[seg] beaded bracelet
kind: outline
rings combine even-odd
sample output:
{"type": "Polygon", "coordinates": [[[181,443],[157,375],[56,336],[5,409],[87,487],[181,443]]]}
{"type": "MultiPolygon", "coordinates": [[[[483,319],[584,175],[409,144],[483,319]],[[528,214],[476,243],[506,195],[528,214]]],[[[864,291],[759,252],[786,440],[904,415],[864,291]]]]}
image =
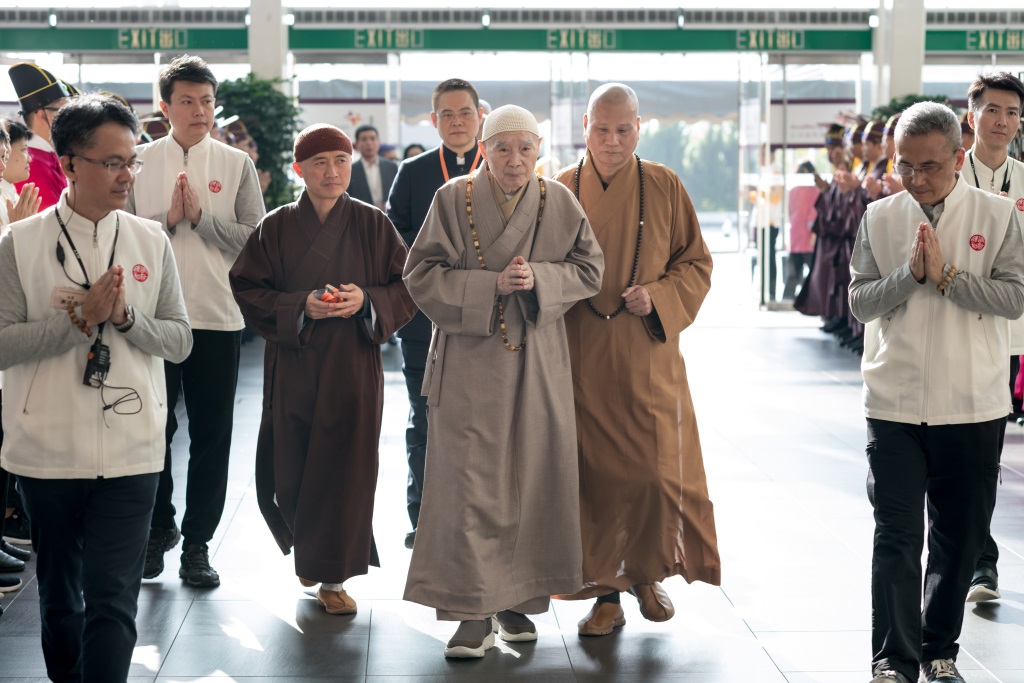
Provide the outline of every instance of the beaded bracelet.
{"type": "Polygon", "coordinates": [[[85,333],[88,337],[92,337],[92,332],[86,321],[82,319],[79,319],[74,310],[74,306],[68,306],[66,309],[72,322],[81,332],[85,333]]]}
{"type": "Polygon", "coordinates": [[[937,292],[943,293],[945,288],[946,288],[953,278],[958,272],[958,270],[956,266],[951,265],[948,273],[944,279],[937,287],[937,292]]]}

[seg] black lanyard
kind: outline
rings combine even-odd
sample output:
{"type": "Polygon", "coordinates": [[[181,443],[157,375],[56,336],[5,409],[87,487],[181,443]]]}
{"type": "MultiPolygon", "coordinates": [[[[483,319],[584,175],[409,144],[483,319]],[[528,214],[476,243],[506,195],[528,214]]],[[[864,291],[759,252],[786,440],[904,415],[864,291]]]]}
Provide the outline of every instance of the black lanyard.
{"type": "MultiPolygon", "coordinates": [[[[92,284],[83,262],[77,249],[58,211],[55,209],[54,213],[60,227],[78,263],[85,278],[85,283],[79,283],[72,279],[64,267],[64,252],[58,237],[57,250],[57,258],[64,270],[65,274],[71,282],[87,290],[91,289],[92,284]]],[[[112,267],[116,250],[116,246],[119,234],[119,216],[116,216],[115,232],[110,259],[108,263],[108,270],[112,267]]],[[[100,323],[98,328],[97,342],[101,339],[105,323],[100,323]]]]}
{"type": "MultiPolygon", "coordinates": [[[[1008,158],[1006,162],[1006,168],[1004,172],[1004,178],[1000,192],[1008,193],[1010,188],[1010,179],[1009,175],[1011,163],[1008,158]]],[[[980,190],[980,185],[977,174],[973,156],[973,150],[968,153],[968,157],[974,175],[976,187],[980,190]]]]}

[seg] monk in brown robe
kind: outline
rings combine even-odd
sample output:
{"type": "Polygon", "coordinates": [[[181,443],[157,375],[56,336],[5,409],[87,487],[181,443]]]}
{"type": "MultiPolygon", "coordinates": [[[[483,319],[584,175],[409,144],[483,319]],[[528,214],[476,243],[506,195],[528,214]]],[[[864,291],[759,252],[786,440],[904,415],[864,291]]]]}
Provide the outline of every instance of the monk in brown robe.
{"type": "Polygon", "coordinates": [[[582,584],[576,439],[571,376],[563,315],[575,303],[598,292],[604,261],[585,214],[565,187],[534,175],[541,142],[534,116],[522,107],[508,105],[495,109],[485,120],[482,136],[486,163],[478,172],[451,180],[439,189],[409,255],[404,277],[417,306],[435,323],[423,388],[428,404],[428,439],[423,501],[404,598],[436,609],[438,619],[461,622],[445,651],[446,657],[481,657],[494,643],[492,614],[505,641],[536,640],[536,627],[526,615],[547,612],[551,594],[577,591],[582,584]]]}
{"type": "Polygon", "coordinates": [[[383,372],[379,347],[416,312],[401,276],[408,249],[383,212],[346,195],[350,176],[352,145],[346,134],[332,126],[314,125],[300,133],[294,146],[295,170],[306,186],[298,201],[268,213],[247,242],[230,272],[231,287],[247,323],[266,339],[263,412],[257,447],[257,497],[262,512],[283,553],[295,548],[295,570],[304,586],[321,584],[316,597],[330,614],[352,614],[357,606],[341,584],[350,577],[367,573],[369,564],[379,566],[371,526],[378,467],[378,450],[383,404],[383,372]],[[327,303],[318,291],[327,284],[337,287],[337,301],[327,303]]]}
{"type": "Polygon", "coordinates": [[[672,575],[719,585],[720,563],[712,503],[709,499],[696,421],[680,350],[680,333],[692,323],[710,287],[712,264],[692,204],[679,178],[669,168],[634,156],[639,137],[638,101],[633,90],[621,84],[608,84],[595,90],[583,120],[588,151],[579,164],[560,171],[555,178],[577,194],[605,255],[606,269],[601,293],[569,310],[566,322],[574,385],[579,460],[584,588],[569,599],[600,598],[588,616],[579,623],[580,635],[604,635],[625,623],[618,593],[628,590],[638,598],[643,616],[656,622],[671,618],[675,610],[659,582],[672,575]]]}

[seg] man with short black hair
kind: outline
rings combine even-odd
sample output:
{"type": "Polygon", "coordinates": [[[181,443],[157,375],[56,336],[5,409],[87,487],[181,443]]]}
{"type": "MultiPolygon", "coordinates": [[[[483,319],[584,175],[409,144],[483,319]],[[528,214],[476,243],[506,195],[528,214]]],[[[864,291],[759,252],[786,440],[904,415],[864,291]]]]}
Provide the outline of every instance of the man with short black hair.
{"type": "Polygon", "coordinates": [[[139,158],[147,163],[147,173],[140,177],[128,202],[129,211],[159,221],[169,235],[178,266],[194,339],[193,351],[186,361],[165,364],[168,404],[165,465],[158,490],[144,578],[155,578],[164,570],[164,553],[184,537],[179,576],[194,587],[217,587],[221,579],[210,563],[208,546],[220,521],[225,504],[241,331],[245,325],[228,283],[228,271],[265,211],[255,168],[247,153],[212,140],[217,80],[202,59],[186,55],[172,60],[159,74],[160,110],[170,120],[171,135],[139,147],[139,158]],[[173,490],[171,444],[178,426],[175,411],[179,391],[184,394],[190,440],[185,512],[179,533],[171,500],[173,490]]]}
{"type": "MultiPolygon", "coordinates": [[[[448,79],[433,90],[431,120],[442,140],[442,144],[401,164],[388,200],[387,214],[407,245],[411,247],[423,224],[437,190],[451,178],[471,174],[482,164],[483,157],[476,137],[484,119],[478,94],[472,83],[461,79],[448,79]]],[[[421,505],[427,441],[427,405],[421,391],[432,330],[431,322],[419,311],[410,323],[399,331],[403,356],[403,368],[410,404],[409,424],[406,433],[407,456],[409,468],[407,488],[407,509],[413,530],[405,537],[406,548],[413,548],[421,505]]]]}
{"type": "MultiPolygon", "coordinates": [[[[968,162],[963,169],[964,180],[975,187],[1010,198],[1014,204],[1019,224],[1024,218],[1024,164],[1008,155],[1008,147],[1019,129],[1024,98],[1024,84],[1011,73],[981,74],[969,88],[967,120],[975,134],[973,145],[967,153],[968,162]]],[[[978,561],[967,600],[971,602],[983,602],[999,598],[997,563],[999,555],[998,548],[990,532],[978,561]]],[[[1020,355],[1024,353],[1024,317],[1010,323],[1010,363],[1009,384],[1012,397],[1020,365],[1020,355]]],[[[1000,459],[1005,435],[1005,420],[1001,425],[999,445],[1000,459]]],[[[1014,400],[1015,407],[1019,410],[1021,402],[1014,400]]]]}
{"type": "Polygon", "coordinates": [[[162,380],[161,359],[179,363],[190,353],[191,335],[171,248],[159,225],[122,211],[141,164],[136,155],[137,119],[121,102],[106,96],[83,96],[64,106],[52,121],[53,144],[71,186],[56,205],[13,226],[0,241],[0,367],[3,371],[5,399],[20,408],[3,414],[4,440],[0,463],[18,478],[32,520],[45,662],[50,680],[101,683],[126,680],[137,635],[135,620],[150,519],[163,457],[167,399],[162,380]]]}
{"type": "Polygon", "coordinates": [[[866,327],[862,368],[867,425],[868,495],[874,509],[875,526],[871,570],[873,683],[964,683],[956,667],[966,597],[994,507],[999,455],[998,442],[1009,407],[1006,377],[1009,372],[1009,322],[1024,314],[1024,245],[1012,202],[976,188],[958,173],[964,162],[959,121],[949,107],[926,101],[907,108],[897,124],[895,169],[907,190],[870,204],[861,221],[851,262],[850,307],[866,327]],[[922,588],[922,557],[928,508],[928,559],[922,588]]]}
{"type": "Polygon", "coordinates": [[[351,181],[348,190],[350,196],[373,205],[382,210],[386,209],[386,203],[398,171],[398,164],[391,160],[382,158],[379,154],[380,149],[379,134],[376,128],[371,125],[365,124],[358,127],[355,132],[355,147],[360,156],[359,160],[354,162],[351,167],[351,181]]]}

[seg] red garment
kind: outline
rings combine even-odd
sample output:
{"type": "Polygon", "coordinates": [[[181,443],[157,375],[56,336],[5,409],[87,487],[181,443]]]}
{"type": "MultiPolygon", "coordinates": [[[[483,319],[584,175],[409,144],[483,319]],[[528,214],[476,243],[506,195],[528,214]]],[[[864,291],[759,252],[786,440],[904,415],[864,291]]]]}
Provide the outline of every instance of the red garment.
{"type": "Polygon", "coordinates": [[[30,174],[28,180],[14,185],[19,193],[26,183],[34,183],[39,190],[39,197],[41,199],[40,212],[57,203],[63,190],[68,187],[67,181],[60,167],[59,158],[55,152],[43,150],[32,146],[29,151],[30,157],[30,174]]]}
{"type": "Polygon", "coordinates": [[[815,206],[819,193],[817,187],[812,185],[794,187],[790,189],[788,207],[790,227],[789,234],[789,253],[811,253],[814,249],[811,227],[817,216],[815,206]]]}

